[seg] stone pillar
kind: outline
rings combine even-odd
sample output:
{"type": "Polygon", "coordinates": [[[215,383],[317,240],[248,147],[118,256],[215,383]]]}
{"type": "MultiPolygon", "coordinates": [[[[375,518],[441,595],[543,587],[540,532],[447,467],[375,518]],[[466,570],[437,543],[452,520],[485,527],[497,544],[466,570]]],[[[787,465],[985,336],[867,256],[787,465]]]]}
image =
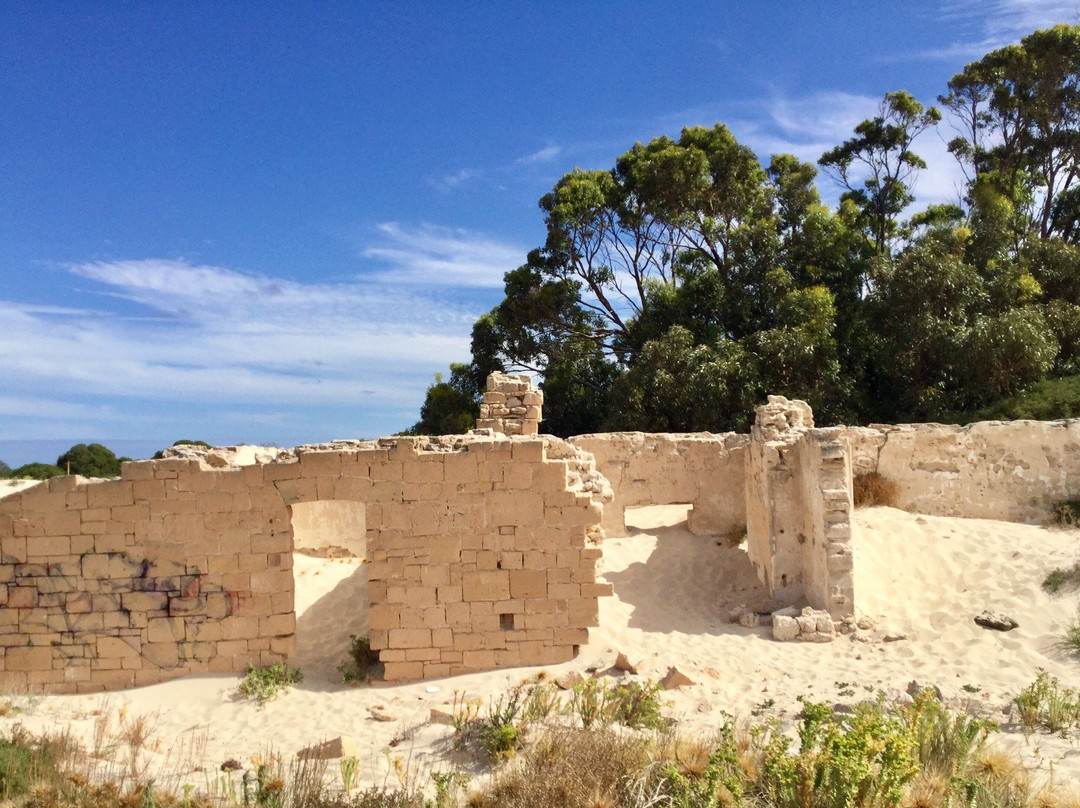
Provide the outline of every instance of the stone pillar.
{"type": "Polygon", "coordinates": [[[510,375],[496,371],[488,376],[483,401],[480,406],[480,416],[476,425],[476,429],[490,429],[499,434],[514,435],[537,435],[542,415],[543,393],[534,387],[528,375],[510,375]]]}
{"type": "Polygon", "coordinates": [[[812,410],[805,402],[789,400],[781,396],[769,396],[767,404],[757,407],[747,459],[746,487],[748,554],[759,576],[772,597],[793,604],[804,596],[801,538],[803,525],[802,477],[799,459],[799,444],[805,434],[814,427],[812,410]]]}

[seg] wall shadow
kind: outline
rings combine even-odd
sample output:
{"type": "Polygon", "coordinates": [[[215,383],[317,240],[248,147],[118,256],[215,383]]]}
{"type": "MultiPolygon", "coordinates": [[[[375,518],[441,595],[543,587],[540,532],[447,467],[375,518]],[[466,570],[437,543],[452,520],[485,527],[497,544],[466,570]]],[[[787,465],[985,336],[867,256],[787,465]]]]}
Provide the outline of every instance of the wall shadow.
{"type": "MultiPolygon", "coordinates": [[[[368,564],[358,564],[353,572],[339,582],[298,615],[296,630],[296,648],[289,661],[292,666],[300,668],[304,675],[303,689],[318,691],[337,689],[341,684],[337,666],[347,658],[350,645],[350,635],[364,636],[368,635],[368,564]]],[[[297,587],[318,587],[317,576],[309,572],[310,580],[302,581],[293,568],[297,587]]]]}
{"type": "Polygon", "coordinates": [[[628,626],[652,632],[678,631],[689,634],[758,634],[761,630],[728,623],[726,616],[730,608],[742,603],[752,606],[768,602],[766,589],[758,580],[744,547],[731,547],[725,537],[691,535],[682,521],[678,524],[646,529],[631,528],[625,542],[648,536],[656,537],[656,546],[645,561],[633,562],[623,569],[605,571],[603,579],[613,584],[618,599],[633,607],[628,626]]]}

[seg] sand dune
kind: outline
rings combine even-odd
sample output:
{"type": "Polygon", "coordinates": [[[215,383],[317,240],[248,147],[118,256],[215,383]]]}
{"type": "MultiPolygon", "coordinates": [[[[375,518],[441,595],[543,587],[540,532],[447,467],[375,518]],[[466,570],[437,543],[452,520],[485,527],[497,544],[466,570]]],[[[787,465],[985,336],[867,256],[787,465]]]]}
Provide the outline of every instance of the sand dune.
{"type": "MultiPolygon", "coordinates": [[[[856,593],[861,612],[877,625],[827,643],[775,643],[767,627],[748,628],[726,622],[729,608],[764,597],[744,550],[715,537],[692,536],[685,529],[685,506],[661,506],[630,513],[630,536],[607,539],[599,571],[614,587],[615,597],[601,599],[600,625],[574,662],[546,669],[553,674],[612,661],[619,650],[641,665],[641,676],[658,679],[673,665],[697,683],[669,693],[670,711],[688,732],[706,732],[721,723],[721,713],[771,712],[789,720],[797,713],[799,694],[830,703],[853,703],[879,692],[902,695],[911,681],[938,686],[951,704],[988,715],[1005,724],[1004,742],[1021,748],[1031,761],[1080,781],[1080,750],[1067,740],[1042,736],[1027,744],[1009,717],[1010,700],[1043,669],[1072,684],[1079,664],[1058,649],[1059,638],[1076,613],[1077,594],[1047,595],[1039,586],[1048,571],[1080,559],[1080,533],[998,522],[921,516],[883,507],[857,511],[856,593]],[[1020,625],[1006,634],[979,628],[972,618],[986,607],[1006,612],[1020,625]]],[[[540,669],[516,669],[403,685],[350,688],[339,683],[336,668],[348,647],[350,634],[365,632],[366,575],[360,561],[296,557],[298,640],[294,663],[305,672],[305,682],[262,709],[235,697],[238,676],[195,677],[133,691],[95,696],[14,697],[22,713],[0,719],[0,727],[18,720],[36,731],[67,725],[90,742],[98,713],[151,716],[158,752],[151,756],[156,769],[187,770],[187,779],[202,788],[214,780],[219,764],[230,757],[244,761],[271,748],[288,756],[305,747],[345,733],[359,739],[362,781],[393,784],[393,758],[420,770],[449,768],[451,728],[427,723],[432,707],[449,708],[456,692],[485,699],[540,669]],[[383,705],[398,720],[386,723],[373,720],[367,708],[383,705]]]]}

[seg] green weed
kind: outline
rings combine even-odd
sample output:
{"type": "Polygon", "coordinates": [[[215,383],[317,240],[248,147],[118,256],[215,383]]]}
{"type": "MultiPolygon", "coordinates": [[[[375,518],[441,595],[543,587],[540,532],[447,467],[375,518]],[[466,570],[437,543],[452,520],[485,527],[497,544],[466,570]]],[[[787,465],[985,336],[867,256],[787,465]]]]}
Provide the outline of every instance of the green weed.
{"type": "Polygon", "coordinates": [[[247,672],[238,685],[238,693],[244,698],[256,700],[260,706],[275,698],[288,687],[298,684],[304,679],[300,670],[293,668],[288,668],[283,662],[264,667],[256,667],[253,663],[249,663],[247,672]]]}

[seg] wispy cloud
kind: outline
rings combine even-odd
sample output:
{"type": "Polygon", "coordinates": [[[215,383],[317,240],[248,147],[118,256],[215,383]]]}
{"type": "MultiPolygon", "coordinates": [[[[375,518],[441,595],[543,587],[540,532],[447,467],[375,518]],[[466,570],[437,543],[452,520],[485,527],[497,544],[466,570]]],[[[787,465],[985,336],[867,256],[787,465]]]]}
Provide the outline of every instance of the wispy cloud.
{"type": "Polygon", "coordinates": [[[502,287],[504,274],[524,262],[526,249],[484,237],[471,231],[426,225],[411,227],[390,221],[377,226],[383,241],[364,250],[363,256],[389,265],[389,269],[377,276],[396,283],[443,287],[448,286],[497,289],[502,287]]]}
{"type": "Polygon", "coordinates": [[[452,192],[464,186],[486,181],[499,186],[509,177],[519,175],[520,169],[548,165],[564,152],[561,146],[550,143],[544,147],[501,164],[492,165],[485,168],[466,167],[429,179],[430,184],[438,190],[444,192],[452,192]]]}
{"type": "Polygon", "coordinates": [[[143,259],[70,264],[57,276],[93,304],[82,307],[42,306],[0,299],[0,320],[6,327],[0,344],[0,378],[6,379],[0,402],[0,439],[43,438],[82,423],[82,432],[125,434],[138,423],[154,421],[154,406],[220,409],[224,413],[242,413],[254,425],[288,423],[296,411],[326,406],[344,411],[375,407],[383,412],[404,411],[398,429],[414,417],[432,373],[469,356],[468,333],[477,316],[496,298],[503,273],[522,261],[523,251],[478,234],[448,228],[381,224],[366,257],[388,268],[362,274],[349,283],[306,282],[175,259],[143,259]]]}
{"type": "MultiPolygon", "coordinates": [[[[852,136],[854,127],[861,121],[878,114],[881,98],[840,92],[820,92],[798,97],[792,97],[777,93],[756,108],[756,113],[731,122],[731,127],[740,140],[755,149],[765,163],[772,154],[789,153],[806,162],[815,163],[828,150],[852,136]]],[[[927,161],[928,169],[920,173],[915,184],[916,204],[920,209],[927,204],[958,201],[962,186],[962,173],[946,147],[944,138],[937,131],[928,131],[916,142],[915,151],[927,161]]],[[[835,203],[841,192],[826,176],[820,176],[818,185],[825,199],[835,203]]]]}
{"type": "Polygon", "coordinates": [[[515,160],[513,164],[516,166],[523,166],[547,163],[555,159],[563,151],[558,145],[549,145],[530,154],[521,157],[515,160]]]}
{"type": "Polygon", "coordinates": [[[456,189],[471,180],[475,179],[479,174],[477,171],[469,169],[462,169],[430,180],[431,184],[437,189],[441,191],[448,192],[456,189]]]}
{"type": "Polygon", "coordinates": [[[946,47],[921,51],[913,56],[953,62],[977,59],[989,52],[1015,42],[1035,30],[1059,23],[1080,23],[1080,3],[1076,0],[950,0],[942,5],[940,16],[954,23],[965,24],[971,34],[966,38],[952,43],[946,47]]]}

